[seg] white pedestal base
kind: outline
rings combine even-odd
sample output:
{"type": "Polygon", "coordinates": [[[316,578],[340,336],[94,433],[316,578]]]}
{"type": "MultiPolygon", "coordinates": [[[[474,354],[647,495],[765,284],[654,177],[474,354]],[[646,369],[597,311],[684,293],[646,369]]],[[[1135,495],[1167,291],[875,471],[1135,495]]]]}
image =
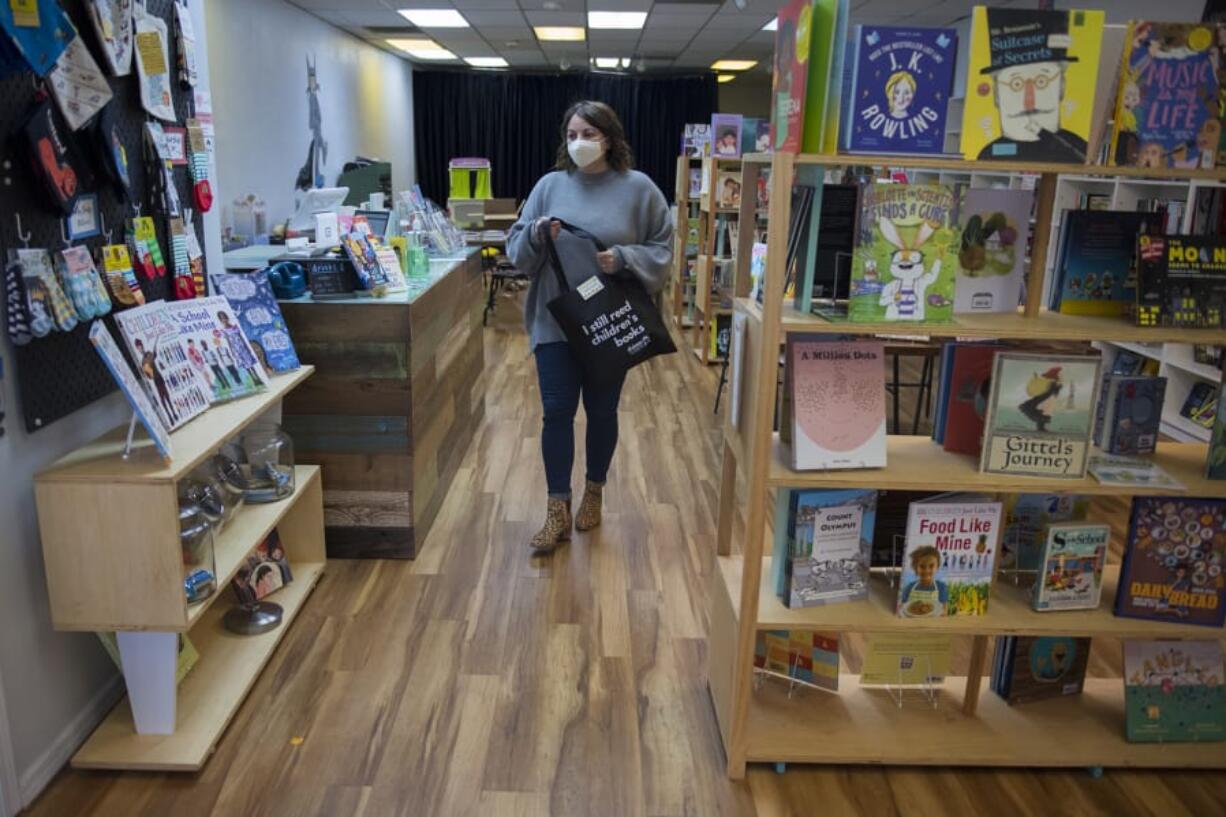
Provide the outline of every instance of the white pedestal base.
{"type": "Polygon", "coordinates": [[[174,733],[176,716],[176,664],[179,634],[175,632],[121,632],[116,635],[136,732],[140,734],[167,735],[174,733]]]}

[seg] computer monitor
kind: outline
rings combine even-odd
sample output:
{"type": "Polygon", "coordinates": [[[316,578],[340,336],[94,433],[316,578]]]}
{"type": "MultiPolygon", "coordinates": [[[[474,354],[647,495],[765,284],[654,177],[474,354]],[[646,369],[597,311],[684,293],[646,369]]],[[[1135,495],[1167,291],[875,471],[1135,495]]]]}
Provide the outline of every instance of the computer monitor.
{"type": "Polygon", "coordinates": [[[342,205],[349,191],[347,187],[317,188],[306,191],[295,212],[288,222],[288,228],[300,232],[314,229],[314,216],[318,213],[337,211],[342,205]]]}
{"type": "Polygon", "coordinates": [[[386,239],[388,234],[388,228],[392,211],[386,210],[356,210],[355,217],[360,216],[365,218],[372,235],[381,239],[386,239]]]}

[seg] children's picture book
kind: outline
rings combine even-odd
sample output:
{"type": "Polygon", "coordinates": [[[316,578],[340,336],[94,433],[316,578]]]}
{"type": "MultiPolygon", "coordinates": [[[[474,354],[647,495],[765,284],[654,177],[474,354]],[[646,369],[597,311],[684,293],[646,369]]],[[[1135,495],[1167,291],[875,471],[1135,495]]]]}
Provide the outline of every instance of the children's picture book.
{"type": "Polygon", "coordinates": [[[1052,636],[1042,637],[1015,636],[998,636],[996,640],[991,688],[1010,705],[1032,702],[1082,693],[1090,649],[1091,639],[1084,637],[1052,636]]]}
{"type": "Polygon", "coordinates": [[[848,54],[850,32],[851,0],[816,0],[813,50],[805,111],[804,134],[802,150],[807,153],[821,153],[832,155],[838,152],[841,104],[848,54]]]}
{"type": "Polygon", "coordinates": [[[1110,540],[1110,525],[1083,523],[1057,523],[1048,526],[1038,579],[1035,583],[1032,605],[1036,611],[1047,611],[1077,609],[1093,609],[1098,606],[1101,594],[1103,569],[1110,540]]]}
{"type": "Polygon", "coordinates": [[[682,154],[690,158],[702,158],[711,155],[711,123],[690,123],[685,125],[683,132],[682,154]]]}
{"type": "Polygon", "coordinates": [[[884,383],[885,361],[883,343],[874,341],[827,342],[816,336],[789,334],[787,338],[787,365],[790,370],[792,413],[792,467],[798,470],[818,470],[884,467],[886,463],[886,428],[884,383]]]}
{"type": "Polygon", "coordinates": [[[767,243],[756,242],[752,245],[750,270],[751,282],[751,298],[756,301],[761,302],[760,292],[765,278],[767,255],[767,243]]]}
{"type": "Polygon", "coordinates": [[[240,322],[224,296],[214,296],[166,303],[165,312],[176,328],[190,364],[200,379],[208,385],[212,402],[217,403],[251,395],[268,387],[268,375],[242,329],[240,322]]]}
{"type": "Polygon", "coordinates": [[[829,691],[837,691],[839,678],[839,642],[837,634],[822,634],[806,630],[760,630],[756,632],[754,666],[765,673],[829,691]]]}
{"type": "Polygon", "coordinates": [[[300,363],[265,270],[252,273],[239,274],[231,273],[213,275],[214,290],[228,301],[260,362],[271,372],[279,373],[299,369],[300,363]]]}
{"type": "Polygon", "coordinates": [[[702,172],[701,168],[690,168],[688,174],[688,200],[694,201],[700,198],[702,191],[702,172]]]}
{"type": "Polygon", "coordinates": [[[859,227],[852,262],[848,318],[854,322],[948,322],[952,316],[960,237],[957,218],[957,199],[951,186],[878,183],[863,187],[859,227]]]}
{"type": "Polygon", "coordinates": [[[746,337],[748,329],[748,316],[745,312],[737,310],[733,313],[732,317],[729,376],[729,422],[733,428],[739,428],[740,407],[742,403],[741,394],[744,366],[746,337]]]}
{"type": "Polygon", "coordinates": [[[808,85],[811,50],[813,39],[814,8],[817,0],[791,0],[779,9],[777,18],[772,87],[771,132],[771,144],[774,151],[798,153],[801,149],[806,97],[808,85]]]}
{"type": "Polygon", "coordinates": [[[1104,452],[1117,455],[1152,454],[1156,449],[1167,382],[1165,377],[1132,377],[1111,375],[1105,377],[1099,412],[1102,418],[1094,440],[1104,452]]]}
{"type": "Polygon", "coordinates": [[[716,198],[718,207],[722,209],[727,208],[736,208],[740,206],[742,193],[741,186],[741,179],[739,171],[720,171],[717,180],[716,198]]]}
{"type": "Polygon", "coordinates": [[[945,494],[931,499],[912,502],[910,506],[900,588],[896,609],[899,617],[922,618],[948,616],[980,616],[986,614],[1001,529],[1001,503],[974,494],[945,494]]]}
{"type": "Polygon", "coordinates": [[[165,427],[173,431],[209,408],[211,401],[211,389],[191,357],[186,342],[180,336],[177,322],[169,315],[166,301],[155,301],[145,305],[115,313],[114,318],[148,395],[165,427]]]}
{"type": "Polygon", "coordinates": [[[1200,381],[1193,384],[1186,397],[1180,409],[1180,415],[1206,428],[1212,428],[1216,418],[1219,386],[1208,382],[1200,381]]]}
{"type": "Polygon", "coordinates": [[[1124,553],[1114,612],[1119,616],[1161,620],[1220,628],[1226,620],[1226,577],[1222,574],[1226,555],[1226,500],[1172,496],[1134,497],[1128,540],[1124,553]]]}
{"type": "Polygon", "coordinates": [[[231,584],[235,595],[240,604],[253,604],[290,583],[293,577],[286,553],[277,530],[273,529],[268,535],[244,561],[235,576],[231,584]]]}
{"type": "Polygon", "coordinates": [[[340,243],[347,258],[353,266],[359,283],[359,291],[380,295],[384,293],[388,284],[387,277],[379,263],[375,249],[366,235],[359,231],[353,231],[342,234],[340,243]]]}
{"type": "Polygon", "coordinates": [[[1094,99],[1105,13],[1097,10],[1043,10],[974,6],[972,15],[961,140],[962,153],[967,160],[1038,161],[1085,164],[1094,111],[1094,99]]]}
{"type": "Polygon", "coordinates": [[[1226,314],[1226,238],[1215,236],[1195,236],[1179,235],[1163,236],[1142,235],[1137,238],[1138,250],[1136,301],[1136,319],[1139,326],[1182,326],[1202,328],[1222,328],[1226,314]]]}
{"type": "Polygon", "coordinates": [[[873,633],[866,636],[866,644],[861,668],[860,685],[868,687],[926,687],[941,683],[950,674],[952,662],[952,637],[948,635],[936,635],[916,632],[899,634],[873,633]]]}
{"type": "Polygon", "coordinates": [[[1047,541],[1047,528],[1052,524],[1085,520],[1089,505],[1088,497],[1075,494],[1008,494],[1003,497],[1005,526],[1002,542],[1001,569],[1028,572],[1037,572],[1041,563],[1042,553],[1047,541]]]}
{"type": "Polygon", "coordinates": [[[1214,168],[1222,132],[1222,116],[1218,69],[1222,41],[1226,41],[1226,27],[1201,23],[1173,23],[1132,20],[1129,25],[1119,79],[1110,151],[1113,164],[1146,167],[1214,168]]]}
{"type": "Polygon", "coordinates": [[[148,434],[165,462],[169,463],[172,458],[171,438],[148,394],[133,372],[103,321],[96,320],[90,326],[89,337],[91,342],[148,434]]]}
{"type": "Polygon", "coordinates": [[[877,495],[876,490],[841,490],[791,491],[789,498],[789,513],[786,525],[786,552],[779,566],[783,573],[782,601],[789,608],[813,606],[867,598],[869,571],[877,495]]]}
{"type": "Polygon", "coordinates": [[[850,152],[904,154],[939,154],[944,151],[947,106],[952,93],[957,52],[957,32],[951,29],[859,25],[854,27],[846,69],[850,70],[847,99],[842,100],[846,109],[842,123],[843,149],[850,152]]]}
{"type": "Polygon", "coordinates": [[[1034,201],[1034,191],[973,188],[964,190],[960,219],[962,230],[954,297],[954,313],[1014,312],[1020,304],[1029,231],[1029,221],[1034,201]]]}
{"type": "Polygon", "coordinates": [[[1128,487],[1138,491],[1149,489],[1180,491],[1186,490],[1186,486],[1174,478],[1151,459],[1143,457],[1108,455],[1091,455],[1087,471],[1101,484],[1128,487]]]}
{"type": "Polygon", "coordinates": [[[743,117],[739,114],[713,114],[711,124],[712,142],[712,156],[719,158],[737,158],[741,156],[742,150],[742,135],[743,117]]]}
{"type": "Polygon", "coordinates": [[[1136,255],[1138,234],[1155,232],[1157,217],[1153,214],[1119,211],[1065,210],[1062,221],[1060,241],[1056,264],[1058,286],[1054,287],[1052,309],[1067,314],[1120,316],[1131,310],[1136,300],[1136,255]]]}
{"type": "Polygon", "coordinates": [[[1000,346],[968,343],[950,345],[951,364],[948,393],[945,399],[943,448],[947,451],[978,456],[982,447],[984,423],[990,391],[994,357],[1000,346]]]}
{"type": "Polygon", "coordinates": [[[1206,479],[1217,480],[1226,479],[1226,418],[1226,412],[1217,412],[1209,445],[1205,473],[1206,479]]]}
{"type": "Polygon", "coordinates": [[[731,338],[731,314],[717,314],[713,320],[708,321],[709,331],[709,339],[708,358],[721,360],[727,357],[731,338]]]}
{"type": "Polygon", "coordinates": [[[1159,641],[1124,641],[1124,673],[1127,740],[1137,742],[1226,741],[1226,691],[1223,686],[1223,655],[1221,641],[1159,641]]]}
{"type": "Polygon", "coordinates": [[[754,117],[744,117],[742,121],[742,134],[741,143],[742,153],[765,153],[771,151],[770,134],[770,122],[768,118],[754,117]]]}
{"type": "Polygon", "coordinates": [[[1085,476],[1099,389],[1100,357],[998,352],[995,359],[980,470],[989,473],[1080,479],[1085,476]]]}

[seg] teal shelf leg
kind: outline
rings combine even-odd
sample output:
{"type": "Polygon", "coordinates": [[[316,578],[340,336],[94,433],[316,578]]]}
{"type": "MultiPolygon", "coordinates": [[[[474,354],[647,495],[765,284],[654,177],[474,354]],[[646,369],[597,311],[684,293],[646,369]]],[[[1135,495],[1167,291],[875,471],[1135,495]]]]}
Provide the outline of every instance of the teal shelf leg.
{"type": "Polygon", "coordinates": [[[784,762],[776,762],[774,765],[776,773],[781,775],[785,773],[788,765],[784,762]]]}
{"type": "Polygon", "coordinates": [[[1103,777],[1104,771],[1102,766],[1092,766],[1087,768],[1088,773],[1092,779],[1100,779],[1103,777]]]}

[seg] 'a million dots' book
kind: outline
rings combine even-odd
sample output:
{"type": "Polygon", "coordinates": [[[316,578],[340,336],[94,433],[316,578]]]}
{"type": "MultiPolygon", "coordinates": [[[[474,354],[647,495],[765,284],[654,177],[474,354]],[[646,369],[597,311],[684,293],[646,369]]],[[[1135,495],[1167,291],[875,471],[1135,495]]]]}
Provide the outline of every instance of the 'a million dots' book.
{"type": "Polygon", "coordinates": [[[884,389],[884,347],[882,343],[870,341],[828,342],[789,333],[787,343],[787,362],[791,384],[792,426],[792,466],[798,470],[820,470],[881,467],[886,465],[886,427],[884,389]]]}

